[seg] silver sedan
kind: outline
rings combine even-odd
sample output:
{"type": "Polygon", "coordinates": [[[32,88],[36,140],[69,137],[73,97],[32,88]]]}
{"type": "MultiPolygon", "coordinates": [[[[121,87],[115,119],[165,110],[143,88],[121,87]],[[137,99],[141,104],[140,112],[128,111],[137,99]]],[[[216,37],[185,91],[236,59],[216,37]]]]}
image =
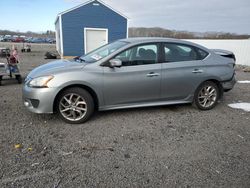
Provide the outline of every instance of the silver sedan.
{"type": "Polygon", "coordinates": [[[182,40],[161,38],[130,38],[116,41],[100,48],[80,57],[70,60],[60,60],[49,63],[36,68],[27,76],[23,90],[23,96],[24,104],[30,112],[39,113],[58,113],[63,120],[69,123],[82,123],[88,120],[95,110],[105,110],[176,104],[187,103],[193,103],[201,110],[209,110],[215,107],[218,101],[223,95],[224,91],[228,91],[232,89],[235,83],[235,57],[233,53],[223,50],[211,50],[196,44],[182,40]]]}

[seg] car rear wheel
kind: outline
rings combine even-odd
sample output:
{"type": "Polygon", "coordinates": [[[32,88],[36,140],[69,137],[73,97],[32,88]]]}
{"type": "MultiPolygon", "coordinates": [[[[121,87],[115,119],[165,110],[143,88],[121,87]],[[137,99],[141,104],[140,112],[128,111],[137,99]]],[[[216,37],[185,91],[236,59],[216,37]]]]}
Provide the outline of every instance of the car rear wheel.
{"type": "Polygon", "coordinates": [[[220,96],[219,89],[216,83],[215,83],[211,81],[207,81],[203,83],[202,83],[197,89],[195,93],[194,100],[195,105],[200,109],[203,110],[209,110],[215,107],[217,103],[220,96]]]}
{"type": "Polygon", "coordinates": [[[67,123],[74,124],[78,124],[86,122],[91,116],[93,114],[94,110],[94,102],[92,96],[85,90],[81,88],[69,88],[61,93],[57,101],[57,111],[62,120],[63,120],[67,123]]]}

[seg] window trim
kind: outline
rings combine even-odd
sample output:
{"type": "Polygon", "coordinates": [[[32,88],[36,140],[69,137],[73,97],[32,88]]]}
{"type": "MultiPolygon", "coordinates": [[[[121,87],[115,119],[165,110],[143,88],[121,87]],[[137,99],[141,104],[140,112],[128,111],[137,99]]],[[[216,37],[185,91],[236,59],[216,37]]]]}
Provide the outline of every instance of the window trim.
{"type": "MultiPolygon", "coordinates": [[[[105,62],[102,65],[102,66],[107,67],[109,67],[109,61],[118,55],[126,51],[139,46],[152,45],[156,45],[157,47],[157,59],[155,64],[157,64],[161,63],[160,58],[159,58],[161,55],[160,56],[161,52],[161,48],[162,50],[161,46],[162,42],[148,42],[144,43],[136,44],[125,49],[115,54],[105,62]]],[[[143,66],[141,65],[135,65],[132,67],[139,66],[143,66]]],[[[144,64],[147,65],[153,65],[151,64],[144,64]]],[[[128,66],[121,66],[124,67],[130,67],[128,66]]]]}
{"type": "Polygon", "coordinates": [[[202,61],[209,57],[210,55],[211,54],[207,51],[196,46],[188,44],[175,42],[162,42],[162,46],[161,44],[162,50],[161,49],[162,57],[162,63],[171,63],[182,62],[197,61],[202,61]],[[165,50],[164,48],[165,44],[173,44],[183,46],[189,47],[192,48],[198,55],[198,51],[197,51],[198,49],[203,51],[207,53],[206,57],[205,57],[202,59],[196,60],[180,61],[168,62],[166,61],[165,50]]]}

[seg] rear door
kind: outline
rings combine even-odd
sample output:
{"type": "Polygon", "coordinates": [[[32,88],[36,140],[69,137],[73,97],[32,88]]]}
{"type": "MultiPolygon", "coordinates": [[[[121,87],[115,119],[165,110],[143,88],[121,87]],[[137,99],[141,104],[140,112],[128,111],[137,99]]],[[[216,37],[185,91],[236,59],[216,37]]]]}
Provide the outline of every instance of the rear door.
{"type": "Polygon", "coordinates": [[[164,62],[162,64],[162,72],[161,95],[161,100],[188,100],[194,93],[194,92],[203,79],[206,74],[206,66],[203,60],[208,54],[208,53],[196,47],[184,44],[178,43],[163,43],[163,51],[165,58],[164,62]]]}
{"type": "Polygon", "coordinates": [[[135,46],[128,49],[114,57],[116,59],[120,59],[122,62],[122,67],[118,68],[114,68],[104,67],[104,98],[106,106],[113,105],[118,105],[136,103],[148,102],[152,101],[159,100],[160,94],[161,67],[162,66],[158,62],[158,56],[159,48],[158,44],[144,44],[142,45],[135,46]]]}

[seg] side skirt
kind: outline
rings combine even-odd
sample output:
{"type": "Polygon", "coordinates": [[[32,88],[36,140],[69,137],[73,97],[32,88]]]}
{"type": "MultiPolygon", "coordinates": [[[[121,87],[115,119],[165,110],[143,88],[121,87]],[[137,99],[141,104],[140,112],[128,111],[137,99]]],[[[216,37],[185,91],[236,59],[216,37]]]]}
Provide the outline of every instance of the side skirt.
{"type": "Polygon", "coordinates": [[[162,101],[158,102],[144,103],[125,104],[123,105],[116,105],[101,107],[100,106],[99,111],[103,111],[119,109],[135,108],[146,107],[159,106],[168,105],[181,104],[185,104],[192,103],[192,100],[188,101],[184,100],[186,101],[162,101]]]}

